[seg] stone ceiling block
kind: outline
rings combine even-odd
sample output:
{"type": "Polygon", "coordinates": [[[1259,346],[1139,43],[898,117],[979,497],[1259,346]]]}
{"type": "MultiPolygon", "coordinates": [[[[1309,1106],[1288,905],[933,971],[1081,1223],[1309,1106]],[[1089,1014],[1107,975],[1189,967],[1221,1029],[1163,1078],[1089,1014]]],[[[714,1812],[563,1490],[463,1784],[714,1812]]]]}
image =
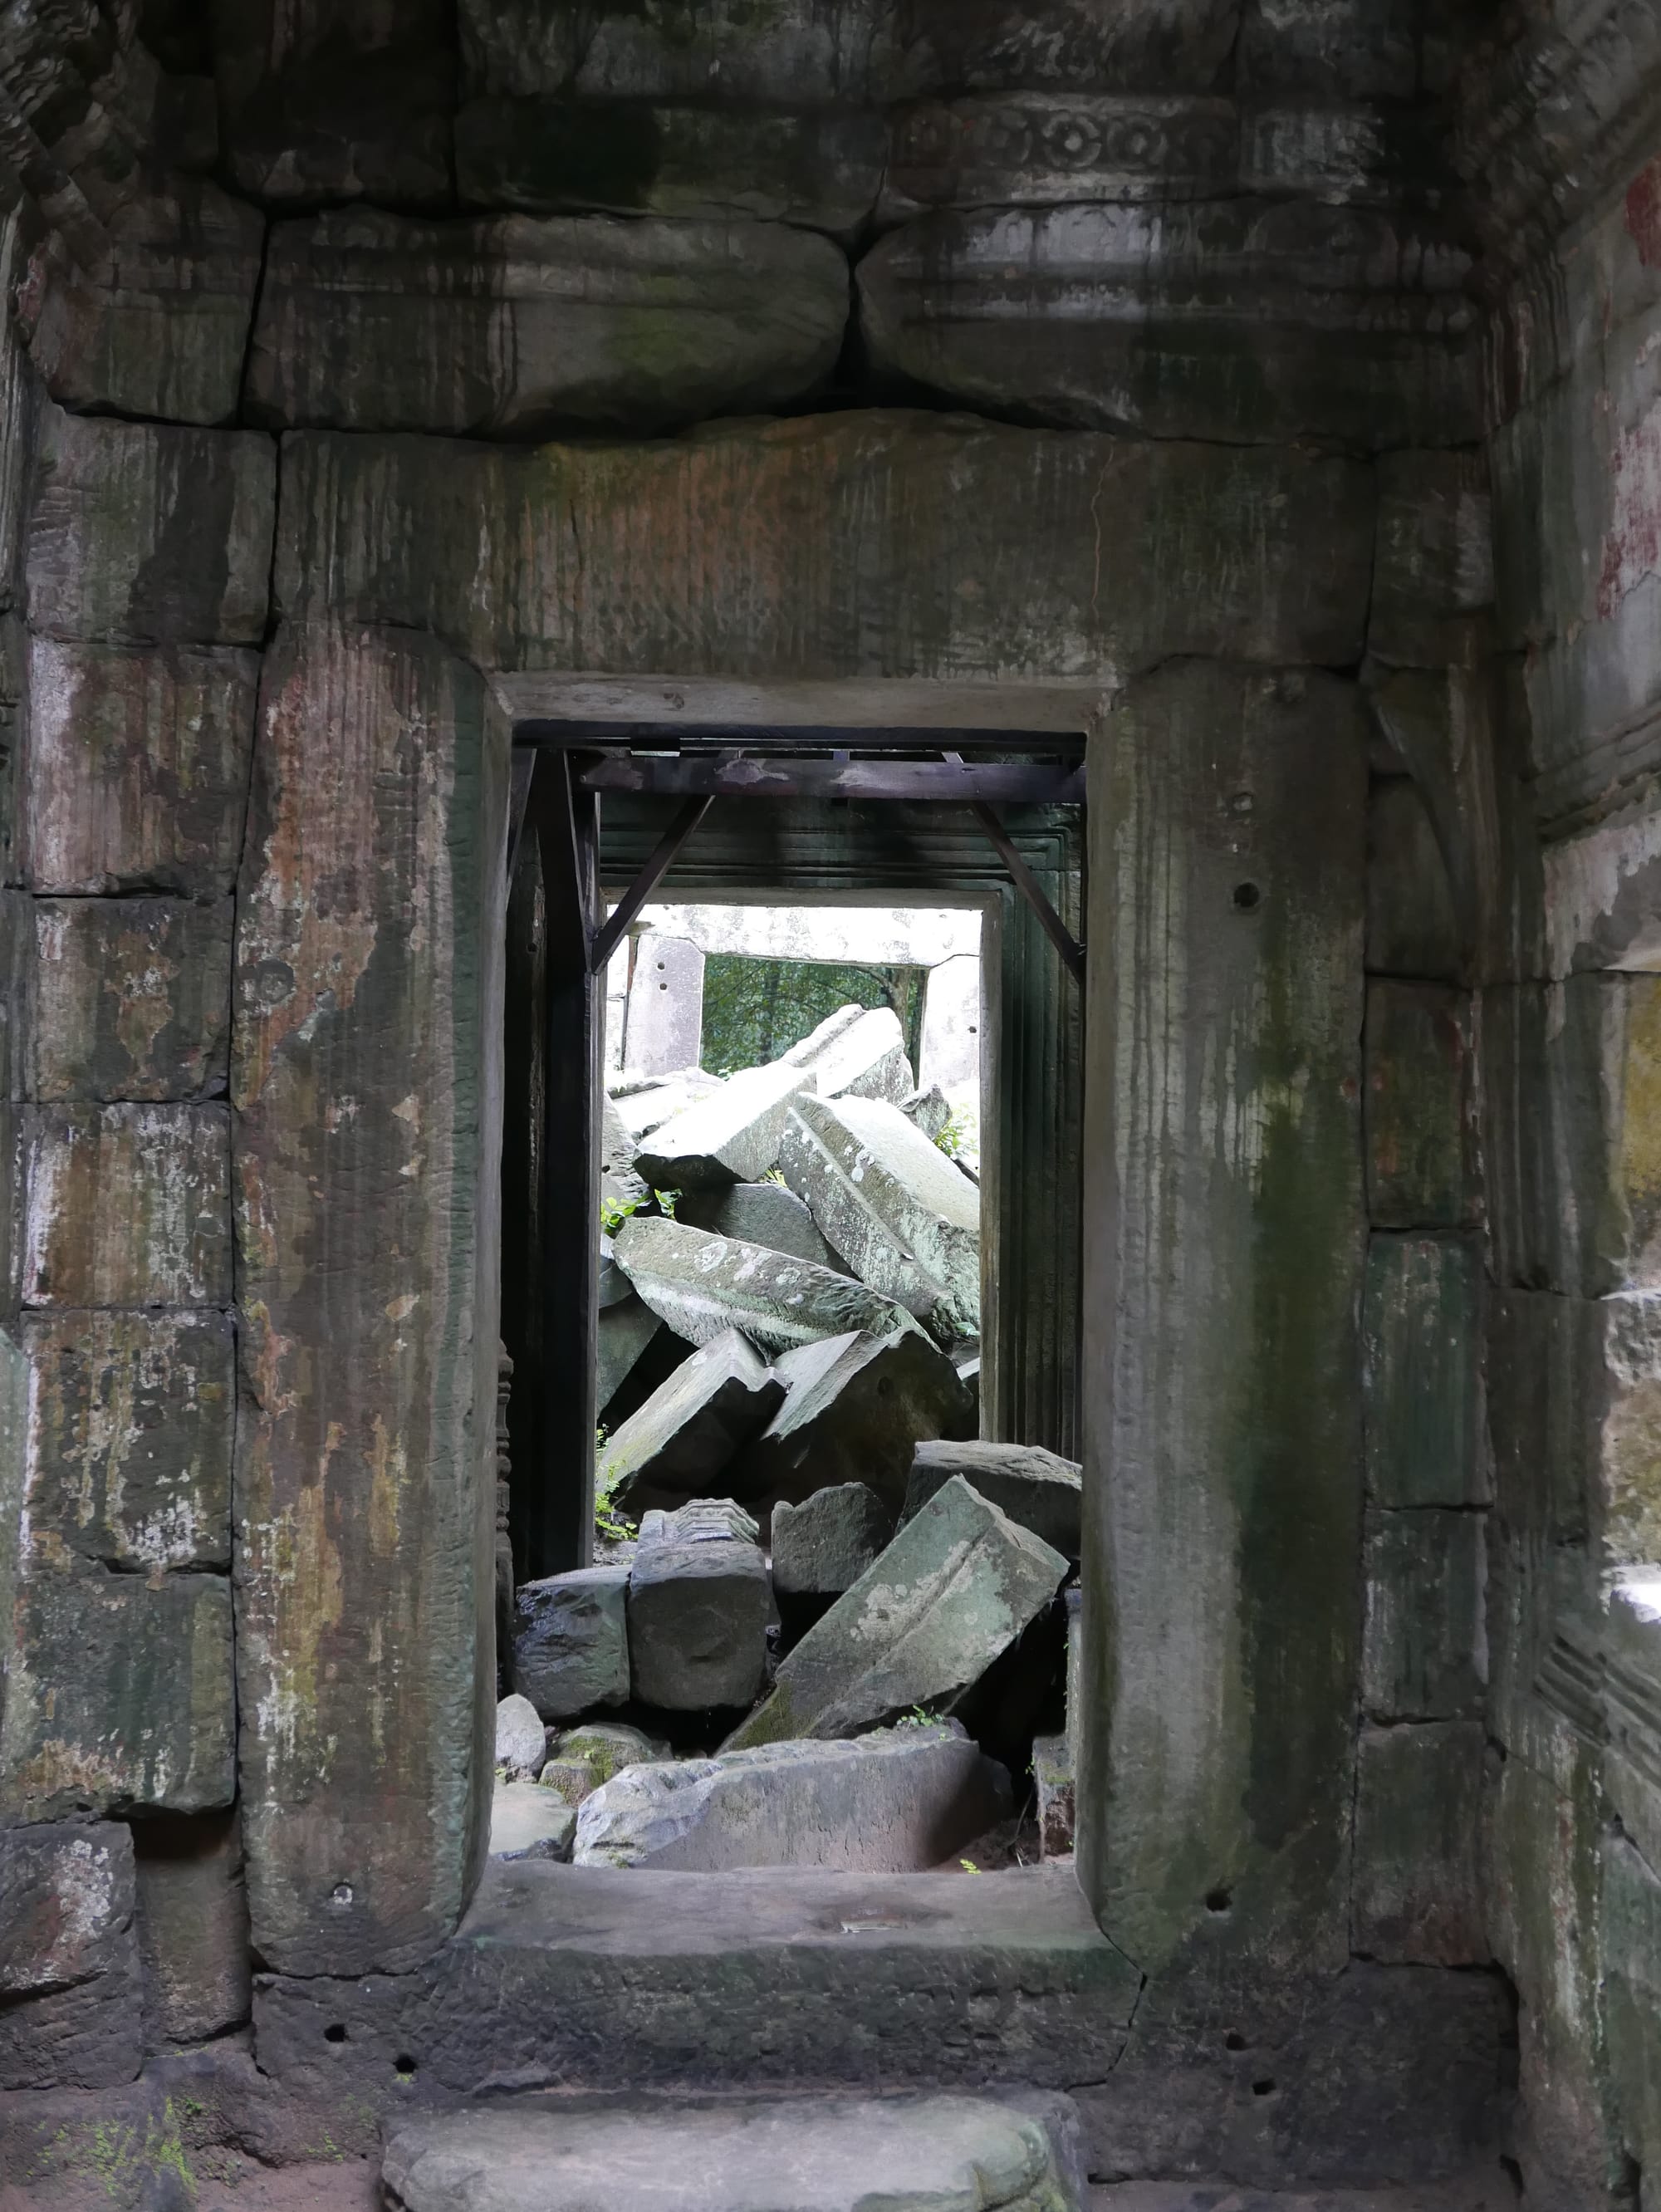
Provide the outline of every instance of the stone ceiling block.
{"type": "Polygon", "coordinates": [[[1385,213],[1228,198],[1187,206],[1066,205],[1034,212],[1010,206],[925,216],[882,239],[858,267],[863,326],[877,369],[912,379],[971,407],[1012,410],[1077,428],[1133,429],[1155,437],[1269,441],[1316,433],[1362,450],[1469,441],[1479,435],[1474,304],[1464,295],[1467,259],[1451,246],[1402,228],[1385,213]]]}
{"type": "Polygon", "coordinates": [[[737,220],[712,225],[510,216],[474,222],[421,223],[373,210],[342,210],[276,229],[248,373],[251,416],[270,425],[531,434],[563,422],[653,432],[723,412],[768,411],[805,398],[835,366],[849,310],[847,264],[835,246],[803,230],[737,220]]]}
{"type": "Polygon", "coordinates": [[[27,617],[33,630],[58,639],[140,643],[252,644],[263,641],[267,608],[277,460],[273,441],[255,433],[179,428],[73,416],[50,409],[43,429],[26,551],[27,617]]]}

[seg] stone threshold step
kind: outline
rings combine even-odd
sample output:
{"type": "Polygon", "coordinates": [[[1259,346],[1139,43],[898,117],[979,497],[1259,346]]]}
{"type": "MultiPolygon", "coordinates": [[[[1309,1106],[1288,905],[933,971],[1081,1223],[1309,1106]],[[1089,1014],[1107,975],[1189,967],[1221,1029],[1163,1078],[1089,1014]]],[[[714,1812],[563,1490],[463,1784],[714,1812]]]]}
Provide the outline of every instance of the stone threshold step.
{"type": "Polygon", "coordinates": [[[381,2170],[390,2203],[403,2212],[866,2212],[879,2203],[884,2212],[1082,2212],[1075,2116],[1064,2098],[924,2095],[867,2099],[791,2098],[706,2103],[582,2106],[528,2103],[411,2119],[391,2130],[381,2170]]]}
{"type": "Polygon", "coordinates": [[[489,2095],[524,2089],[767,2089],[775,2086],[874,2088],[1006,2081],[1058,2089],[1104,2079],[1118,2058],[1141,1983],[1136,1969],[1099,1931],[1066,1867],[983,1874],[858,1875],[790,1869],[702,1874],[603,1869],[530,1861],[492,1863],[458,1935],[426,1966],[409,1974],[341,1980],[260,1977],[254,2003],[259,2063],[287,2081],[328,2089],[399,2082],[419,2094],[489,2095]]]}

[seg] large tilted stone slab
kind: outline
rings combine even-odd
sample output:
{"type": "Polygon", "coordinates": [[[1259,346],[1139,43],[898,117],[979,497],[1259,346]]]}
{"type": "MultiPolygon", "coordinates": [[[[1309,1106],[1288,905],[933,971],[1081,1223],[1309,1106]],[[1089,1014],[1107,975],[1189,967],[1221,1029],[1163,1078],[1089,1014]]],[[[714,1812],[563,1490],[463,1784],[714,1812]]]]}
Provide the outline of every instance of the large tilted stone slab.
{"type": "Polygon", "coordinates": [[[853,1585],[873,1564],[893,1535],[894,1516],[874,1491],[860,1481],[851,1481],[820,1490],[798,1505],[781,1501],[773,1510],[771,1522],[771,1561],[774,1590],[781,1596],[838,1596],[853,1585]]]}
{"type": "Polygon", "coordinates": [[[955,1477],[930,1499],[871,1567],[780,1664],[771,1696],[727,1740],[728,1750],[798,1736],[847,1735],[920,1705],[945,1705],[973,1683],[1051,1601],[1067,1571],[1067,1560],[955,1477]]]}
{"type": "MultiPolygon", "coordinates": [[[[605,1139],[615,1144],[612,1117],[629,1138],[637,1139],[651,1133],[693,1104],[718,1092],[723,1086],[722,1079],[694,1066],[647,1077],[632,1073],[615,1078],[609,1086],[605,1118],[605,1139]]],[[[637,1146],[621,1147],[609,1162],[613,1165],[627,1164],[637,1146]]]]}
{"type": "Polygon", "coordinates": [[[800,1501],[827,1486],[856,1481],[868,1484],[882,1498],[893,1524],[904,1504],[912,1455],[919,1437],[970,1436],[975,1425],[973,1401],[951,1360],[918,1328],[902,1328],[881,1337],[866,1331],[851,1332],[785,1352],[773,1370],[788,1392],[781,1405],[731,1471],[740,1495],[800,1501]]]}
{"type": "Polygon", "coordinates": [[[900,1019],[890,1007],[867,1009],[849,1006],[837,1010],[804,1039],[781,1055],[782,1063],[811,1073],[816,1094],[826,1098],[846,1095],[884,1099],[897,1103],[914,1088],[914,1075],[906,1052],[900,1019]]]}
{"type": "Polygon", "coordinates": [[[638,1296],[633,1296],[602,1310],[597,1317],[596,1407],[601,1415],[664,1326],[658,1316],[638,1296]]]}
{"type": "MultiPolygon", "coordinates": [[[[383,2155],[382,2179],[398,2212],[1075,2212],[1082,2200],[1070,2178],[1068,2160],[1041,2118],[992,2098],[928,2094],[870,2100],[844,2098],[554,2112],[509,2108],[419,2118],[397,2127],[383,2155]]],[[[1058,2113],[1051,2124],[1064,2142],[1068,2125],[1058,2113]]]]}
{"type": "Polygon", "coordinates": [[[854,1330],[884,1335],[911,1325],[901,1305],[845,1275],[748,1243],[708,1235],[670,1220],[651,1217],[629,1219],[615,1241],[615,1256],[646,1303],[676,1334],[700,1345],[736,1327],[767,1351],[777,1352],[854,1330]]]}
{"type": "Polygon", "coordinates": [[[1009,1776],[961,1732],[942,1727],[904,1727],[872,1732],[852,1741],[778,1743],[708,1758],[629,1768],[587,1798],[579,1813],[574,1863],[712,1871],[762,1866],[815,1866],[859,1871],[918,1871],[937,1865],[1007,1815],[1010,1801],[1009,1776]]]}
{"type": "Polygon", "coordinates": [[[823,1238],[802,1199],[774,1181],[761,1181],[685,1193],[676,1206],[675,1218],[685,1225],[798,1258],[837,1272],[846,1272],[845,1265],[823,1238]]]}
{"type": "Polygon", "coordinates": [[[834,244],[806,230],[737,220],[712,223],[521,216],[433,223],[360,207],[275,228],[248,372],[251,411],[263,423],[356,429],[530,434],[566,422],[655,431],[723,412],[770,412],[806,397],[834,368],[849,310],[848,265],[834,244]]]}
{"type": "Polygon", "coordinates": [[[628,1569],[596,1565],[521,1584],[515,1591],[512,1663],[513,1685],[546,1721],[573,1717],[593,1708],[626,1703],[630,1684],[626,1610],[628,1569]]]}
{"type": "Polygon", "coordinates": [[[973,1440],[959,1443],[926,1440],[917,1444],[904,1508],[908,1519],[952,1477],[959,1474],[1009,1516],[1075,1562],[1081,1557],[1082,1469],[1078,1464],[1042,1448],[973,1440]]]}
{"type": "Polygon", "coordinates": [[[576,1813],[556,1792],[535,1783],[520,1780],[497,1783],[493,1794],[489,1839],[489,1856],[497,1860],[546,1859],[563,1862],[570,1858],[576,1823],[576,1813]]]}
{"type": "Polygon", "coordinates": [[[834,1103],[811,1097],[795,1102],[779,1149],[779,1165],[788,1182],[807,1201],[821,1231],[862,1280],[904,1304],[943,1341],[979,1334],[980,1282],[979,1202],[976,1188],[897,1107],[881,1101],[844,1097],[834,1103]]]}
{"type": "Polygon", "coordinates": [[[755,1538],[755,1524],[729,1501],[712,1501],[646,1516],[630,1577],[627,1607],[633,1688],[640,1701],[670,1711],[748,1705],[761,1686],[770,1598],[766,1567],[755,1538]]]}
{"type": "Polygon", "coordinates": [[[600,1448],[597,1488],[621,1512],[634,1515],[658,1498],[708,1494],[737,1451],[765,1424],[783,1400],[784,1386],[740,1331],[729,1328],[689,1357],[600,1448]]]}
{"type": "Polygon", "coordinates": [[[658,1127],[635,1157],[634,1170],[653,1188],[698,1188],[758,1179],[775,1165],[791,1104],[797,1095],[813,1089],[815,1079],[811,1071],[779,1063],[740,1071],[714,1093],[658,1127]]]}

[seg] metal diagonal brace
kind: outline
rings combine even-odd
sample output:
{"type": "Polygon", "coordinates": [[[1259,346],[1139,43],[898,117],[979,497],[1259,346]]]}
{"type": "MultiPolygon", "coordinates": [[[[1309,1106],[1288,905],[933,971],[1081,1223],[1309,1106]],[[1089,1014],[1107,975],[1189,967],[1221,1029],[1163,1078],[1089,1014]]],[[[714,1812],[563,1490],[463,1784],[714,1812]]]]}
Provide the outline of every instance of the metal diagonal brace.
{"type": "Polygon", "coordinates": [[[712,796],[700,796],[684,804],[606,922],[595,933],[590,949],[590,973],[597,974],[605,968],[615,946],[713,802],[712,796]]]}
{"type": "Polygon", "coordinates": [[[1015,884],[1027,901],[1074,976],[1082,984],[1085,969],[1085,949],[1068,930],[991,805],[973,801],[971,807],[985,834],[1003,860],[1015,884]]]}

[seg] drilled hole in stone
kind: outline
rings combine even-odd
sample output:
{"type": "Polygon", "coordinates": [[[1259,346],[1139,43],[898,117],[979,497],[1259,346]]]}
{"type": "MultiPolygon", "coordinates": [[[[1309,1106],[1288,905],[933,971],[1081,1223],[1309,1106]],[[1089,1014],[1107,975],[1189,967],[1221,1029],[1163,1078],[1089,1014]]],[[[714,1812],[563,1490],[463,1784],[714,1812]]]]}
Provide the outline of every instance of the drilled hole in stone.
{"type": "Polygon", "coordinates": [[[1259,887],[1254,883],[1248,881],[1237,884],[1233,894],[1233,902],[1237,910],[1249,912],[1256,908],[1260,902],[1262,895],[1259,887]]]}
{"type": "Polygon", "coordinates": [[[413,2057],[406,2054],[402,2054],[394,2058],[393,2063],[395,2073],[401,2078],[405,2080],[413,2079],[417,2070],[416,2062],[413,2057]]]}
{"type": "Polygon", "coordinates": [[[1207,1893],[1204,1900],[1206,1910],[1210,1913],[1221,1915],[1228,1912],[1231,1907],[1232,1897],[1229,1889],[1220,1887],[1212,1890],[1207,1893]]]}
{"type": "Polygon", "coordinates": [[[1265,2097],[1275,2094],[1276,2085],[1272,2079],[1264,2077],[1253,2081],[1252,2085],[1253,2095],[1260,2097],[1265,2097]]]}
{"type": "Polygon", "coordinates": [[[1246,2039],[1237,2031],[1228,2031],[1224,2038],[1225,2048],[1231,2051],[1240,2051],[1246,2048],[1246,2039]]]}
{"type": "Polygon", "coordinates": [[[343,2044],[348,2039],[348,2031],[345,2024],[336,2022],[327,2027],[324,2031],[324,2039],[333,2044],[343,2044]]]}

